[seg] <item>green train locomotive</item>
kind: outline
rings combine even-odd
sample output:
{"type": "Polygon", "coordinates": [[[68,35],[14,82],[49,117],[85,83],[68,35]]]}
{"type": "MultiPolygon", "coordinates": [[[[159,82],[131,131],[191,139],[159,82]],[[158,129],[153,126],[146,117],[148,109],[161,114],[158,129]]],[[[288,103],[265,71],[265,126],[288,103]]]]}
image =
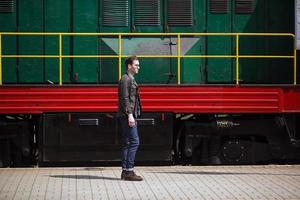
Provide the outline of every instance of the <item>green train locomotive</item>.
{"type": "Polygon", "coordinates": [[[115,113],[117,104],[116,85],[121,75],[125,70],[123,64],[125,58],[130,55],[136,55],[140,58],[141,70],[136,79],[141,86],[141,92],[145,113],[140,120],[141,145],[139,154],[137,158],[139,162],[159,162],[192,164],[247,164],[275,162],[298,162],[300,153],[298,130],[300,106],[299,73],[297,69],[297,51],[295,46],[294,23],[295,1],[267,0],[90,0],[86,1],[72,0],[62,1],[50,0],[0,0],[0,166],[16,166],[36,164],[43,165],[52,164],[56,165],[92,162],[119,161],[120,134],[115,113]]]}

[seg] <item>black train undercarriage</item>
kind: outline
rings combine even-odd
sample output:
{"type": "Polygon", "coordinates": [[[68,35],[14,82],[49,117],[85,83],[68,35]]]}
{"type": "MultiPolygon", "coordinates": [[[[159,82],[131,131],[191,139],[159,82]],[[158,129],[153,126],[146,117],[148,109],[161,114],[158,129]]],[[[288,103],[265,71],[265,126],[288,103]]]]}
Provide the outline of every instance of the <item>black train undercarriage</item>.
{"type": "MultiPolygon", "coordinates": [[[[300,159],[299,126],[299,115],[292,114],[288,115],[256,115],[252,114],[246,115],[232,115],[218,114],[220,115],[157,113],[146,113],[138,120],[141,144],[137,156],[137,164],[148,165],[174,164],[189,165],[248,164],[261,164],[274,163],[278,164],[299,163],[300,159]]],[[[41,166],[72,166],[95,165],[119,165],[120,160],[121,135],[115,113],[46,113],[42,115],[0,115],[0,167],[41,166]]]]}

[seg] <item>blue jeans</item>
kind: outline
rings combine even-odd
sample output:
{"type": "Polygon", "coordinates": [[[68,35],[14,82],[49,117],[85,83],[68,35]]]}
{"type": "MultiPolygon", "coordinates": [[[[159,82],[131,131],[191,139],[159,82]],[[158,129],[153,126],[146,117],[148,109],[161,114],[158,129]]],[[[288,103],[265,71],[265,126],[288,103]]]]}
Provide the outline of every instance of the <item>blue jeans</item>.
{"type": "Polygon", "coordinates": [[[134,166],[135,157],[139,144],[139,137],[137,127],[137,122],[136,125],[133,127],[129,127],[128,123],[128,119],[126,117],[122,117],[121,119],[120,117],[120,122],[122,130],[122,169],[130,171],[133,170],[134,166]]]}

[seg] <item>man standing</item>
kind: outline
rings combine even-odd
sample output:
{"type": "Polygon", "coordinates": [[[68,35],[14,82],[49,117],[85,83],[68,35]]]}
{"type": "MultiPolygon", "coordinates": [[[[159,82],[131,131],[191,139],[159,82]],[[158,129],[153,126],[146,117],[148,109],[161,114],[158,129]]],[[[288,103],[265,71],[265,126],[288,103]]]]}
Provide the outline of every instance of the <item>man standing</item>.
{"type": "Polygon", "coordinates": [[[124,74],[119,82],[118,93],[118,115],[120,123],[122,130],[122,143],[123,141],[122,150],[122,170],[121,179],[131,181],[141,181],[144,179],[140,176],[136,175],[134,171],[133,172],[134,166],[135,157],[139,144],[139,137],[137,127],[137,123],[136,118],[141,115],[141,106],[140,97],[138,89],[138,85],[134,79],[134,75],[137,74],[140,68],[139,65],[139,61],[136,56],[132,56],[125,59],[125,64],[128,72],[124,74]]]}

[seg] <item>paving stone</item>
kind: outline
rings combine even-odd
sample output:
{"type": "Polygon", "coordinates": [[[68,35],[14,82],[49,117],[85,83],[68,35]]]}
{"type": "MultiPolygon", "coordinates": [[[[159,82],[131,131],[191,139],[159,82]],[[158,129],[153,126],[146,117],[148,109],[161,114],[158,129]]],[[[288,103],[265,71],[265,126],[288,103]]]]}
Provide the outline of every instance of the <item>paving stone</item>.
{"type": "Polygon", "coordinates": [[[194,199],[281,199],[300,199],[300,165],[260,165],[258,166],[188,166],[136,167],[136,173],[143,176],[144,181],[138,182],[125,181],[120,179],[120,175],[121,171],[119,167],[66,168],[0,168],[0,200],[25,200],[29,199],[37,200],[41,199],[54,200],[76,200],[121,199],[147,199],[151,200],[156,199],[194,199]]]}

